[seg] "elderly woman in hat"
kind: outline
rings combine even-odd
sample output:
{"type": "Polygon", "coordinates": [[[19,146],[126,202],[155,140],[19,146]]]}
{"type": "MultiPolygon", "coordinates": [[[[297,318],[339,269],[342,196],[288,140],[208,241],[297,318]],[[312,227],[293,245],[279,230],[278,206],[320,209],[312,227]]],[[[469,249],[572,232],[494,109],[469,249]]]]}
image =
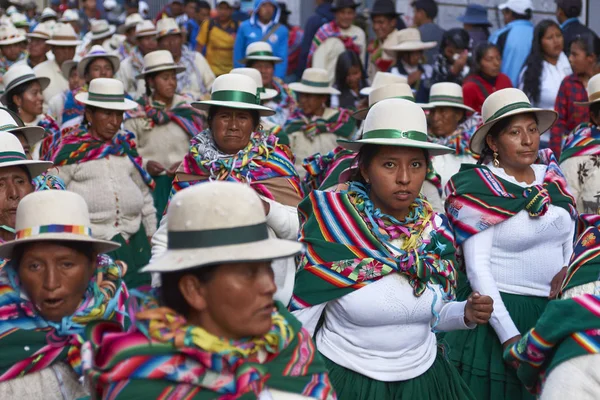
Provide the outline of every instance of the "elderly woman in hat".
{"type": "Polygon", "coordinates": [[[266,89],[275,90],[278,95],[263,104],[276,111],[275,115],[263,119],[273,124],[283,126],[292,112],[297,108],[296,96],[282,80],[274,75],[275,65],[282,62],[282,59],[273,54],[272,46],[267,42],[258,41],[247,46],[246,53],[246,57],[239,61],[247,67],[256,69],[260,72],[263,84],[266,89]]]}
{"type": "MultiPolygon", "coordinates": [[[[298,229],[297,206],[303,196],[298,175],[291,160],[293,157],[287,146],[279,145],[277,137],[259,130],[261,116],[272,115],[274,111],[261,105],[255,81],[249,77],[241,74],[226,74],[218,77],[214,83],[211,99],[192,104],[196,107],[208,113],[208,128],[195,136],[192,140],[190,149],[178,171],[172,189],[173,194],[189,186],[205,183],[212,180],[222,180],[247,183],[261,196],[271,236],[286,239],[293,240],[297,238],[298,229]]],[[[273,265],[278,291],[275,298],[287,304],[291,296],[296,265],[293,258],[274,261],[273,265]]],[[[153,261],[162,254],[167,246],[167,218],[163,217],[159,228],[153,239],[153,261]]]]}
{"type": "Polygon", "coordinates": [[[467,301],[454,302],[457,274],[452,234],[444,217],[434,211],[429,203],[419,194],[427,173],[428,157],[451,153],[451,149],[428,141],[426,118],[422,109],[410,100],[394,98],[380,101],[371,107],[366,117],[362,139],[356,141],[340,140],[342,146],[358,153],[358,167],[351,178],[331,191],[312,191],[298,207],[301,220],[300,241],[307,246],[298,268],[291,308],[307,330],[315,336],[317,348],[325,360],[333,385],[341,399],[357,400],[430,399],[475,399],[454,368],[437,348],[436,331],[467,330],[486,323],[492,313],[492,299],[475,292],[467,301]]]}
{"type": "Polygon", "coordinates": [[[51,36],[51,32],[45,23],[39,23],[31,33],[27,33],[28,43],[26,61],[31,68],[48,60],[47,54],[50,50],[50,47],[47,43],[51,36]]]}
{"type": "Polygon", "coordinates": [[[204,130],[206,120],[204,114],[190,105],[185,98],[176,93],[177,81],[177,75],[184,68],[176,65],[171,54],[164,50],[158,50],[147,54],[144,58],[144,70],[136,78],[145,80],[146,94],[137,100],[142,110],[127,115],[124,125],[125,129],[134,133],[139,152],[145,162],[145,169],[153,176],[156,186],[153,192],[154,202],[158,220],[162,216],[168,200],[173,178],[181,162],[189,150],[191,138],[204,130]]]}
{"type": "Polygon", "coordinates": [[[330,96],[341,93],[330,85],[327,71],[317,68],[307,68],[303,73],[301,81],[290,84],[290,88],[298,94],[298,107],[289,117],[284,126],[284,132],[285,138],[296,158],[296,168],[303,177],[304,173],[302,163],[304,159],[316,153],[326,154],[337,146],[336,140],[340,138],[351,138],[355,132],[355,122],[349,110],[341,108],[336,109],[328,107],[326,103],[330,96]]]}
{"type": "Polygon", "coordinates": [[[8,261],[0,270],[0,345],[3,351],[0,363],[0,398],[5,399],[77,399],[89,394],[86,387],[82,385],[81,351],[87,325],[99,320],[111,320],[121,327],[124,321],[127,289],[122,279],[127,267],[103,254],[118,247],[117,243],[93,238],[86,201],[75,193],[64,191],[47,191],[30,194],[20,202],[16,211],[16,239],[0,246],[0,257],[8,261]]]}
{"type": "Polygon", "coordinates": [[[26,36],[21,34],[13,25],[0,25],[0,73],[5,74],[9,67],[16,63],[24,61],[26,57],[26,53],[23,51],[22,44],[27,41],[26,36]]]}
{"type": "Polygon", "coordinates": [[[160,274],[163,285],[155,296],[143,296],[132,311],[133,327],[126,333],[114,324],[99,324],[91,331],[90,352],[83,362],[90,367],[86,374],[97,398],[127,399],[132,397],[153,398],[160,393],[177,393],[178,398],[318,399],[334,400],[335,394],[322,359],[317,352],[310,336],[282,303],[274,300],[276,286],[271,265],[274,260],[298,254],[303,247],[295,241],[270,238],[261,198],[249,186],[231,182],[211,182],[181,191],[172,198],[176,207],[168,208],[170,247],[165,254],[142,270],[160,274]]]}
{"type": "Polygon", "coordinates": [[[67,135],[63,135],[49,152],[49,157],[59,171],[59,175],[64,181],[68,190],[81,194],[89,206],[94,236],[99,239],[116,241],[122,245],[120,249],[114,252],[114,258],[124,261],[133,272],[127,280],[129,287],[136,287],[147,282],[136,271],[148,262],[150,255],[150,245],[148,240],[155,232],[157,223],[155,210],[151,191],[154,187],[154,181],[143,167],[142,158],[138,155],[133,133],[121,130],[124,111],[136,108],[138,104],[125,98],[122,82],[107,78],[96,78],[90,84],[89,91],[76,95],[76,100],[85,104],[84,117],[79,127],[67,135]]]}
{"type": "Polygon", "coordinates": [[[600,214],[600,127],[600,73],[590,79],[588,85],[589,101],[575,104],[589,108],[589,121],[579,125],[569,134],[563,147],[560,158],[560,164],[576,202],[579,213],[600,214]]]}
{"type": "Polygon", "coordinates": [[[442,82],[432,85],[428,104],[421,106],[429,111],[428,122],[430,141],[447,146],[455,150],[453,154],[449,154],[433,158],[434,169],[440,173],[443,188],[451,177],[458,172],[462,163],[475,163],[476,161],[469,147],[470,138],[482,121],[481,116],[472,109],[464,104],[462,87],[456,83],[446,82],[442,82]]]}
{"type": "Polygon", "coordinates": [[[478,399],[498,398],[513,399],[531,398],[523,385],[519,383],[513,368],[503,362],[502,351],[520,339],[536,322],[551,298],[557,295],[572,253],[576,213],[574,200],[567,189],[568,185],[551,151],[547,149],[539,151],[540,135],[551,127],[556,119],[555,111],[533,108],[525,94],[518,89],[509,88],[492,93],[483,104],[483,124],[471,137],[470,150],[479,156],[478,165],[462,164],[460,171],[452,177],[446,188],[446,214],[455,232],[457,245],[461,245],[469,284],[461,288],[459,297],[466,298],[471,289],[488,294],[494,299],[494,310],[489,326],[481,326],[470,332],[450,332],[443,338],[448,344],[450,360],[456,364],[465,380],[478,399]]]}

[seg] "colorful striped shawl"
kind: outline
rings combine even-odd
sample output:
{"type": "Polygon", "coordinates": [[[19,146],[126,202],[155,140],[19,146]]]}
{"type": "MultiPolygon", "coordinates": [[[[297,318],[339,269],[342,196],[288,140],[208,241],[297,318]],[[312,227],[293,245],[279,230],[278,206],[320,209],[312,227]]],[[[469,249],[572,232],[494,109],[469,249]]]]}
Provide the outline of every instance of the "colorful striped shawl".
{"type": "Polygon", "coordinates": [[[127,289],[122,279],[126,271],[126,265],[113,261],[108,255],[99,255],[97,261],[97,271],[95,277],[90,281],[82,303],[72,316],[66,317],[59,323],[47,321],[36,312],[36,308],[21,291],[16,271],[10,262],[0,269],[0,345],[2,352],[0,359],[0,383],[39,371],[58,361],[66,361],[78,375],[82,374],[80,352],[86,326],[91,322],[97,320],[113,320],[122,326],[125,315],[125,302],[128,297],[127,289]]]}
{"type": "Polygon", "coordinates": [[[355,38],[343,35],[334,20],[321,26],[318,30],[313,38],[309,52],[307,62],[308,67],[312,66],[312,57],[319,46],[328,39],[333,37],[341,40],[347,50],[354,51],[360,57],[361,53],[360,48],[354,41],[355,38]]]}
{"type": "Polygon", "coordinates": [[[595,125],[588,123],[583,123],[573,130],[573,131],[568,137],[562,150],[560,158],[561,163],[567,159],[572,157],[583,156],[600,156],[600,129],[595,125]]]}
{"type": "Polygon", "coordinates": [[[600,281],[600,215],[581,214],[578,221],[577,234],[578,239],[574,245],[574,250],[570,260],[568,269],[562,285],[560,294],[569,289],[592,282],[600,281]]]}
{"type": "Polygon", "coordinates": [[[336,113],[327,119],[317,116],[308,117],[303,113],[301,109],[297,109],[290,115],[283,128],[286,136],[299,131],[304,133],[307,138],[312,139],[318,135],[324,133],[332,133],[344,138],[350,138],[354,133],[356,123],[349,110],[340,107],[336,113]]]}
{"type": "Polygon", "coordinates": [[[527,210],[531,217],[537,217],[545,215],[550,204],[560,207],[568,211],[575,220],[577,216],[574,199],[568,191],[566,181],[551,150],[545,149],[539,152],[538,163],[548,166],[543,184],[525,188],[505,180],[493,174],[486,166],[480,165],[462,164],[460,171],[450,179],[446,187],[447,198],[445,204],[446,214],[454,231],[457,243],[461,245],[464,241],[473,235],[508,219],[522,210],[527,210]]]}
{"type": "Polygon", "coordinates": [[[62,119],[63,124],[70,120],[84,115],[85,105],[76,100],[75,96],[80,93],[88,93],[88,86],[87,84],[82,87],[67,91],[63,110],[62,119]]]}
{"type": "Polygon", "coordinates": [[[184,399],[256,399],[264,389],[275,389],[323,400],[334,400],[335,395],[324,364],[309,334],[281,303],[277,303],[277,308],[273,313],[273,328],[264,338],[235,341],[226,341],[209,334],[201,328],[186,326],[185,319],[164,308],[153,309],[151,314],[146,309],[137,315],[134,328],[123,334],[118,326],[99,323],[89,329],[90,342],[85,345],[90,357],[85,359],[86,375],[91,380],[92,390],[104,399],[150,398],[175,400],[184,399]],[[188,337],[191,331],[201,331],[201,336],[194,338],[188,337]]]}
{"type": "Polygon", "coordinates": [[[459,125],[454,133],[448,137],[436,137],[432,135],[429,135],[429,140],[434,143],[440,144],[451,148],[455,150],[454,155],[459,156],[467,155],[477,159],[480,157],[471,152],[469,143],[472,135],[482,123],[482,119],[481,115],[476,113],[461,124],[459,125]]]}
{"type": "Polygon", "coordinates": [[[437,215],[426,201],[418,198],[412,208],[411,212],[402,223],[374,208],[362,185],[352,181],[348,191],[338,192],[312,191],[298,207],[301,220],[300,241],[306,244],[306,250],[301,259],[290,308],[296,310],[334,300],[374,282],[391,273],[400,273],[407,276],[416,296],[420,296],[430,284],[440,284],[447,300],[453,298],[456,285],[456,279],[453,237],[444,217],[440,215],[441,225],[435,220],[437,215]],[[397,239],[403,239],[402,248],[396,248],[391,242],[397,239]]]}
{"type": "MultiPolygon", "coordinates": [[[[146,96],[138,98],[137,102],[143,110],[143,116],[148,118],[153,125],[165,125],[172,121],[184,130],[191,138],[204,130],[206,119],[202,113],[184,101],[174,105],[169,109],[165,109],[164,104],[154,101],[150,102],[150,99],[146,96]]],[[[137,113],[130,116],[137,117],[137,113]]]]}
{"type": "MultiPolygon", "coordinates": [[[[377,38],[369,43],[367,50],[369,57],[369,62],[373,64],[376,67],[377,71],[385,72],[389,71],[393,64],[395,60],[391,58],[384,58],[383,44],[385,44],[377,38]]],[[[393,35],[396,33],[395,31],[390,34],[393,35]]]]}
{"type": "Polygon", "coordinates": [[[281,79],[277,77],[273,77],[272,82],[272,88],[278,92],[277,96],[270,101],[272,101],[278,104],[278,108],[286,108],[290,110],[296,109],[297,105],[296,98],[294,93],[281,79]]]}

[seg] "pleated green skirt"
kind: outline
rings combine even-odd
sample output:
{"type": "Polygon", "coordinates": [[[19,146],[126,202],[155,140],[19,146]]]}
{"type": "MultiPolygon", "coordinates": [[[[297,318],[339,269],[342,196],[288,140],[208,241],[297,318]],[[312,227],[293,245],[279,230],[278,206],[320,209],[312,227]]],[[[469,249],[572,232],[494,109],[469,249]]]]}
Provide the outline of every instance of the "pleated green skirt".
{"type": "Polygon", "coordinates": [[[156,185],[152,193],[155,208],[156,208],[157,223],[159,224],[162,218],[165,209],[168,203],[169,198],[172,185],[173,178],[166,175],[162,175],[153,177],[156,185]]]}
{"type": "Polygon", "coordinates": [[[415,378],[406,381],[386,382],[375,380],[336,364],[322,355],[329,373],[330,379],[339,399],[344,400],[475,400],[467,385],[462,379],[457,371],[443,356],[439,350],[434,364],[426,372],[415,378]]]}
{"type": "MultiPolygon", "coordinates": [[[[480,325],[474,329],[448,332],[440,336],[440,342],[446,349],[449,359],[457,368],[464,380],[469,386],[476,399],[481,400],[532,400],[536,398],[527,391],[518,378],[514,369],[504,362],[502,345],[491,325],[480,325]]],[[[523,334],[533,327],[544,310],[549,300],[543,297],[524,296],[504,293],[500,292],[501,298],[519,332],[523,334]]],[[[458,300],[465,300],[471,292],[468,282],[459,282],[459,289],[457,294],[458,300]]]]}
{"type": "Polygon", "coordinates": [[[120,243],[121,247],[109,253],[108,254],[116,260],[121,260],[127,264],[127,272],[124,279],[128,289],[132,289],[151,284],[151,277],[149,273],[139,273],[140,269],[148,264],[151,256],[151,246],[147,238],[143,224],[140,224],[140,229],[126,241],[121,234],[115,236],[110,240],[120,243]]]}

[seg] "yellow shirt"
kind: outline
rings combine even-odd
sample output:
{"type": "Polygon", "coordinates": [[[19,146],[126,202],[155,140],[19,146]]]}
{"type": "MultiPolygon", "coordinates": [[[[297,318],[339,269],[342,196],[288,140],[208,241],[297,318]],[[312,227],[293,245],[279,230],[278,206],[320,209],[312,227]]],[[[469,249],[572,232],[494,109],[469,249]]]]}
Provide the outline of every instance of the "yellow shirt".
{"type": "Polygon", "coordinates": [[[203,22],[199,33],[197,37],[197,44],[206,47],[206,58],[212,70],[216,76],[229,73],[233,67],[233,50],[238,24],[232,21],[229,22],[225,28],[221,27],[218,22],[209,19],[203,22]]]}

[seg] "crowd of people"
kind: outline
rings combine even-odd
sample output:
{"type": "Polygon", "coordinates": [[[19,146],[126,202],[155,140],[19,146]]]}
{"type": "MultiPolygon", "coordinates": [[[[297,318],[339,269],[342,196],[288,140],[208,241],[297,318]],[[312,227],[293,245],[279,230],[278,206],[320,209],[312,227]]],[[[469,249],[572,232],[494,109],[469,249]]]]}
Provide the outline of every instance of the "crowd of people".
{"type": "Polygon", "coordinates": [[[374,0],[368,9],[354,0],[320,0],[303,27],[290,25],[286,2],[256,0],[251,14],[242,11],[238,0],[172,0],[154,17],[144,1],[53,0],[40,14],[29,0],[11,0],[0,19],[0,399],[271,399],[372,400],[443,399],[456,400],[597,399],[600,391],[600,38],[580,21],[582,0],[556,0],[556,18],[532,24],[532,0],[509,0],[497,6],[505,24],[492,33],[486,6],[470,2],[452,30],[437,26],[438,4],[433,0],[413,0],[411,19],[397,12],[394,0],[374,0]]]}

